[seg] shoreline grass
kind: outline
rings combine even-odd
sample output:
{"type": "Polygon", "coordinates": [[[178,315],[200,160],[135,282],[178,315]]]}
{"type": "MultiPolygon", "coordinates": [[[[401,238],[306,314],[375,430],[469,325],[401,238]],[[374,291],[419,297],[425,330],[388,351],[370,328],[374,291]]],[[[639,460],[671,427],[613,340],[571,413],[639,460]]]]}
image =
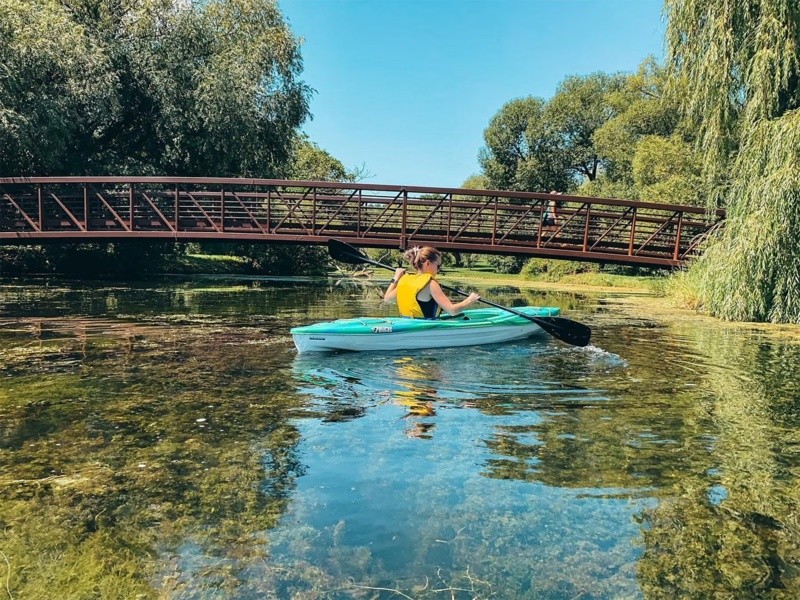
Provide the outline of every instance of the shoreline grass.
{"type": "MultiPolygon", "coordinates": [[[[599,291],[612,291],[621,293],[644,294],[663,294],[668,277],[612,274],[603,272],[571,273],[554,278],[544,276],[529,278],[519,274],[498,273],[489,263],[479,263],[469,267],[446,267],[440,278],[443,282],[457,281],[465,285],[481,284],[502,285],[528,289],[538,288],[551,290],[576,291],[587,288],[599,291]]],[[[175,266],[180,267],[170,274],[207,275],[225,274],[238,275],[254,275],[248,261],[240,257],[224,255],[188,254],[179,258],[175,266]]],[[[391,272],[368,268],[375,280],[390,279],[391,272]]],[[[328,276],[342,278],[342,271],[329,271],[328,276]]]]}

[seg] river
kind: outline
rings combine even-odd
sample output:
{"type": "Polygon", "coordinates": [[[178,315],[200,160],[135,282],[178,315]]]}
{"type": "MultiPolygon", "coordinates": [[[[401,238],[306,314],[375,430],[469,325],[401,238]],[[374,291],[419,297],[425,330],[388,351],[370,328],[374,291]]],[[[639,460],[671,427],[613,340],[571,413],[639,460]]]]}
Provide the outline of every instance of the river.
{"type": "Polygon", "coordinates": [[[349,316],[392,314],[371,282],[290,279],[166,278],[144,282],[90,282],[31,278],[0,280],[0,598],[312,599],[317,598],[800,598],[800,344],[764,329],[725,325],[709,319],[659,317],[621,295],[481,288],[483,296],[508,305],[550,305],[593,328],[593,345],[576,349],[547,336],[499,346],[375,354],[296,355],[288,330],[295,325],[349,316]]]}

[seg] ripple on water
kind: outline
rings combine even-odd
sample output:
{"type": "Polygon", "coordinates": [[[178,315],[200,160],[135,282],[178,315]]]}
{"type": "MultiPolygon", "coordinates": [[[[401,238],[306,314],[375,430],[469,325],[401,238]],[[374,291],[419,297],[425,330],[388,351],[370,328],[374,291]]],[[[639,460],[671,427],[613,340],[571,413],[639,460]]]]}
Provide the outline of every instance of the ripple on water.
{"type": "Polygon", "coordinates": [[[602,391],[581,385],[581,381],[600,370],[622,369],[627,365],[620,357],[596,347],[574,348],[548,340],[538,340],[490,346],[422,350],[411,352],[315,354],[298,355],[291,368],[300,392],[323,403],[331,401],[368,404],[399,395],[426,401],[460,402],[487,398],[524,399],[527,407],[537,398],[548,407],[573,403],[601,402],[606,399],[602,391]],[[562,375],[569,371],[572,376],[565,381],[562,375]]]}

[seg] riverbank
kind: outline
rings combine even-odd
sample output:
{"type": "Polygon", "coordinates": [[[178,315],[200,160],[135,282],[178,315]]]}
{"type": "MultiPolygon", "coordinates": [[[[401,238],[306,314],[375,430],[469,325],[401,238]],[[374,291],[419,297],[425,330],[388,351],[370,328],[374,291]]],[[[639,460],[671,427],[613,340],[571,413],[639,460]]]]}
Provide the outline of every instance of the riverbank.
{"type": "MultiPolygon", "coordinates": [[[[540,276],[528,277],[518,274],[499,273],[486,261],[478,261],[475,265],[468,267],[457,267],[447,266],[440,278],[443,282],[456,281],[466,285],[485,285],[514,286],[520,288],[558,289],[565,291],[578,291],[588,287],[598,290],[612,290],[617,292],[655,294],[663,293],[668,276],[644,276],[624,275],[601,272],[571,273],[558,277],[544,274],[540,276]]],[[[187,254],[176,258],[174,274],[232,274],[249,275],[254,274],[251,263],[242,257],[223,255],[187,254]]],[[[377,279],[390,278],[390,272],[370,268],[360,272],[377,279]]],[[[346,274],[340,271],[331,271],[331,275],[339,277],[346,274]]]]}
{"type": "MultiPolygon", "coordinates": [[[[554,268],[560,261],[542,261],[550,266],[542,272],[525,272],[518,274],[499,273],[486,257],[482,257],[469,267],[446,266],[441,276],[442,281],[457,281],[463,285],[490,285],[578,291],[588,288],[630,293],[663,293],[668,276],[623,275],[604,271],[574,272],[570,269],[563,270],[554,268]]],[[[170,256],[166,264],[134,273],[129,270],[112,274],[87,270],[83,276],[75,266],[88,258],[76,254],[66,275],[91,278],[95,276],[130,276],[134,274],[191,275],[238,275],[243,276],[270,275],[262,268],[258,268],[251,259],[237,255],[185,252],[170,256]]],[[[53,274],[53,267],[41,252],[18,248],[0,247],[0,275],[16,276],[53,274]]],[[[389,277],[390,272],[368,267],[359,274],[381,279],[389,277]]],[[[329,275],[339,278],[349,276],[353,271],[344,270],[329,270],[329,275]]],[[[301,277],[307,273],[296,273],[301,277]]]]}
{"type": "Polygon", "coordinates": [[[498,273],[488,266],[479,265],[471,268],[454,268],[448,267],[440,279],[444,282],[456,280],[465,284],[484,285],[508,285],[523,288],[555,289],[574,292],[589,288],[600,291],[604,290],[636,294],[662,294],[668,277],[641,276],[623,275],[598,272],[568,274],[554,280],[544,276],[530,278],[517,274],[508,274],[498,273]]]}

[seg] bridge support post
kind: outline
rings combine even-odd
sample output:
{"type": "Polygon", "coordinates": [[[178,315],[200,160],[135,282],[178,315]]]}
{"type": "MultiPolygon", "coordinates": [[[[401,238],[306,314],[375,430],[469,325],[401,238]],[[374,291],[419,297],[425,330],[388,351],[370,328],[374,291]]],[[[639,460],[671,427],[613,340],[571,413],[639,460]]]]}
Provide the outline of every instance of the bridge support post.
{"type": "Polygon", "coordinates": [[[403,195],[402,218],[400,239],[400,243],[401,249],[405,249],[407,244],[407,215],[408,193],[404,188],[402,191],[403,195]]]}
{"type": "Polygon", "coordinates": [[[448,212],[447,227],[446,238],[447,242],[451,242],[451,227],[452,223],[453,201],[453,195],[454,194],[450,193],[448,203],[448,212]]]}
{"type": "Polygon", "coordinates": [[[496,238],[498,218],[498,210],[499,198],[495,196],[494,201],[493,222],[491,240],[491,245],[494,246],[496,242],[496,238]]]}
{"type": "Polygon", "coordinates": [[[267,189],[267,231],[270,232],[271,230],[271,192],[272,188],[271,187],[267,189]]]}
{"type": "Polygon", "coordinates": [[[680,245],[682,233],[682,228],[683,212],[679,213],[677,225],[676,230],[676,236],[673,256],[673,260],[678,261],[680,256],[680,245]]]}
{"type": "Polygon", "coordinates": [[[37,184],[38,206],[38,223],[39,231],[42,231],[43,227],[43,197],[42,184],[37,184]]]}
{"type": "Polygon", "coordinates": [[[88,184],[83,184],[83,200],[84,218],[83,222],[84,226],[84,229],[88,231],[89,202],[88,195],[88,184]]]}
{"type": "Polygon", "coordinates": [[[585,203],[586,213],[585,222],[582,251],[587,253],[588,249],[588,244],[590,225],[590,208],[591,208],[589,203],[585,203]]]}
{"type": "Polygon", "coordinates": [[[634,240],[635,240],[636,222],[637,212],[635,206],[632,211],[631,226],[629,240],[628,256],[633,256],[634,240]]]}
{"type": "Polygon", "coordinates": [[[225,230],[225,203],[226,197],[225,188],[223,185],[220,192],[221,200],[220,225],[220,229],[223,233],[225,230]]]}

